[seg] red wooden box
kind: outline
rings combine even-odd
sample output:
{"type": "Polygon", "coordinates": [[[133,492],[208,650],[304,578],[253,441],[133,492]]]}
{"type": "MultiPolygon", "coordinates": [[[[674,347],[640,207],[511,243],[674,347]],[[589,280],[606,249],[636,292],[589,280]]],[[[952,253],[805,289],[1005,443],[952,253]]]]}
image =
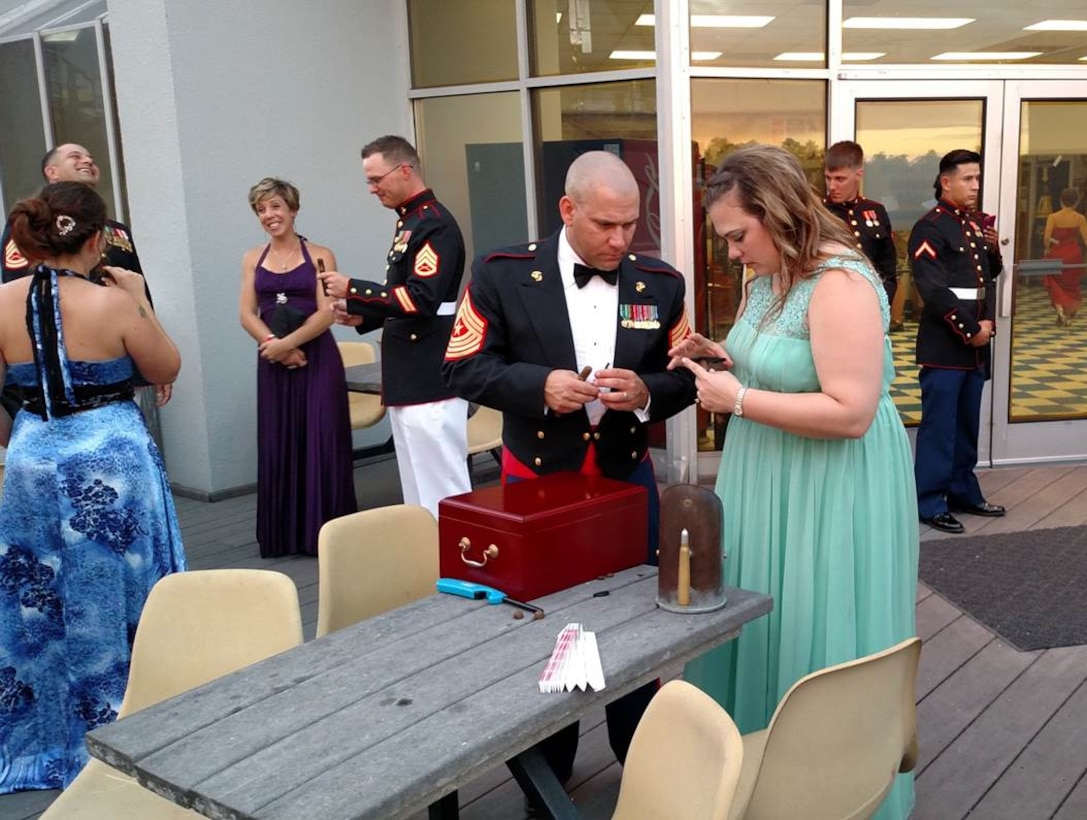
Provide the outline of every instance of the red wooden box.
{"type": "Polygon", "coordinates": [[[493,586],[515,599],[530,600],[614,572],[645,563],[647,556],[647,493],[644,487],[600,477],[564,472],[449,497],[439,501],[439,555],[441,576],[493,586]]]}

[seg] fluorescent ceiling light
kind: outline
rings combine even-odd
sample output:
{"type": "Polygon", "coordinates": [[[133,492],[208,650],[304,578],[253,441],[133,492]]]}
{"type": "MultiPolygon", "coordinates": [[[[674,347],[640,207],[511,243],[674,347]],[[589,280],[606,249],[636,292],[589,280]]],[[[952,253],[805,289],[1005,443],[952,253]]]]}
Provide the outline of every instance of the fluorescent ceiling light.
{"type": "Polygon", "coordinates": [[[946,52],[929,58],[933,60],[956,61],[1006,61],[1027,59],[1039,56],[1042,52],[946,52]]]}
{"type": "MultiPolygon", "coordinates": [[[[810,61],[821,62],[825,59],[823,52],[786,52],[776,56],[774,59],[781,61],[810,61]]],[[[886,55],[882,52],[845,52],[842,56],[843,61],[850,62],[855,62],[875,60],[886,55]]]]}
{"type": "MultiPolygon", "coordinates": [[[[733,15],[690,15],[690,25],[694,28],[760,28],[764,27],[774,20],[775,16],[733,15]]],[[[655,26],[655,14],[641,14],[634,25],[643,26],[655,26]]]]}
{"type": "Polygon", "coordinates": [[[1045,20],[1025,27],[1024,30],[1039,31],[1087,31],[1087,20],[1045,20]]]}
{"type": "Polygon", "coordinates": [[[946,30],[959,28],[975,21],[975,18],[936,18],[914,17],[850,17],[843,22],[843,28],[860,29],[903,29],[926,30],[946,30]]]}
{"type": "MultiPolygon", "coordinates": [[[[622,50],[614,50],[609,56],[610,59],[619,60],[636,60],[640,61],[655,60],[656,55],[655,51],[622,50]]],[[[715,60],[721,57],[722,52],[718,51],[691,51],[691,61],[710,61],[715,60]]]]}

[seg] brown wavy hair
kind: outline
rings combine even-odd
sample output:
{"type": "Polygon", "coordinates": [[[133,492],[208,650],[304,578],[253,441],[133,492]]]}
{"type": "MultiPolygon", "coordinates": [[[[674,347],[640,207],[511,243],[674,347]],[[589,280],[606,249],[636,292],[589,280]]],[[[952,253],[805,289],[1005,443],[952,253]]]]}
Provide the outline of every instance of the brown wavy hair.
{"type": "Polygon", "coordinates": [[[770,145],[752,145],[735,150],[724,159],[717,172],[708,180],[705,190],[706,209],[733,190],[742,209],[759,220],[769,233],[781,257],[780,282],[783,291],[777,305],[783,304],[795,283],[810,276],[826,256],[823,246],[829,242],[837,242],[851,249],[854,245],[854,239],[840,219],[828,211],[810,185],[798,160],[785,150],[770,145]]]}
{"type": "Polygon", "coordinates": [[[48,258],[76,254],[88,239],[104,227],[106,220],[106,205],[100,196],[86,184],[78,182],[56,182],[45,186],[37,197],[28,198],[17,203],[10,212],[11,236],[19,250],[30,260],[37,262],[48,258]]]}

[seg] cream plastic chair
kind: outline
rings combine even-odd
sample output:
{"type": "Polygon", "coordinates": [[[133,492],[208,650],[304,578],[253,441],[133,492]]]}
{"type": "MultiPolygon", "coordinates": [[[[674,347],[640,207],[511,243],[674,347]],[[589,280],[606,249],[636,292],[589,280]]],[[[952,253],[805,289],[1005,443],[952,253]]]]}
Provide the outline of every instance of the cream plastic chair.
{"type": "Polygon", "coordinates": [[[501,464],[502,430],[502,414],[498,410],[480,405],[467,421],[467,438],[468,468],[471,475],[472,455],[488,451],[500,466],[501,464]]]}
{"type": "Polygon", "coordinates": [[[671,817],[689,820],[725,820],[732,804],[742,768],[744,749],[740,734],[731,718],[714,700],[694,686],[681,680],[673,680],[662,687],[652,700],[637,727],[623,770],[618,801],[612,820],[664,820],[671,817]]]}
{"type": "Polygon", "coordinates": [[[435,518],[424,507],[400,504],[366,510],[327,521],[319,531],[318,542],[319,591],[317,637],[434,593],[438,574],[438,527],[435,518]]]}
{"type": "Polygon", "coordinates": [[[812,673],[794,684],[780,702],[767,730],[744,735],[744,766],[730,819],[771,820],[802,817],[808,820],[860,820],[873,816],[891,787],[896,773],[911,771],[917,760],[915,694],[921,639],[912,638],[882,652],[812,673]]]}
{"type": "MultiPolygon", "coordinates": [[[[349,412],[352,431],[362,429],[378,423],[385,415],[386,409],[378,395],[348,391],[349,412]]],[[[362,341],[353,342],[339,341],[337,344],[345,367],[373,363],[376,359],[375,349],[372,344],[362,341]]]]}
{"type": "MultiPolygon", "coordinates": [[[[153,588],[147,600],[135,635],[128,683],[117,717],[125,716],[302,643],[302,629],[298,595],[294,582],[282,573],[264,570],[224,569],[177,573],[163,578],[153,588]]],[[[158,820],[162,818],[197,818],[201,816],[152,793],[124,774],[94,758],[42,816],[42,818],[85,818],[89,820],[158,820]]]]}

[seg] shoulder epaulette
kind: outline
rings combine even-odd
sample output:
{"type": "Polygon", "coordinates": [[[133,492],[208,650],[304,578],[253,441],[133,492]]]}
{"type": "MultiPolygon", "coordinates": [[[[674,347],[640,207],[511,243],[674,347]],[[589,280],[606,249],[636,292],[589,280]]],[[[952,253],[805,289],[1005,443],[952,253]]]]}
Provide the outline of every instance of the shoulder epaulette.
{"type": "Polygon", "coordinates": [[[657,258],[633,254],[629,254],[628,258],[634,263],[635,267],[646,272],[666,274],[682,278],[682,275],[670,265],[662,260],[657,258]]]}
{"type": "Polygon", "coordinates": [[[537,241],[524,244],[511,246],[490,251],[483,258],[484,262],[489,262],[493,260],[506,258],[511,259],[528,259],[535,258],[538,245],[537,241]]]}

